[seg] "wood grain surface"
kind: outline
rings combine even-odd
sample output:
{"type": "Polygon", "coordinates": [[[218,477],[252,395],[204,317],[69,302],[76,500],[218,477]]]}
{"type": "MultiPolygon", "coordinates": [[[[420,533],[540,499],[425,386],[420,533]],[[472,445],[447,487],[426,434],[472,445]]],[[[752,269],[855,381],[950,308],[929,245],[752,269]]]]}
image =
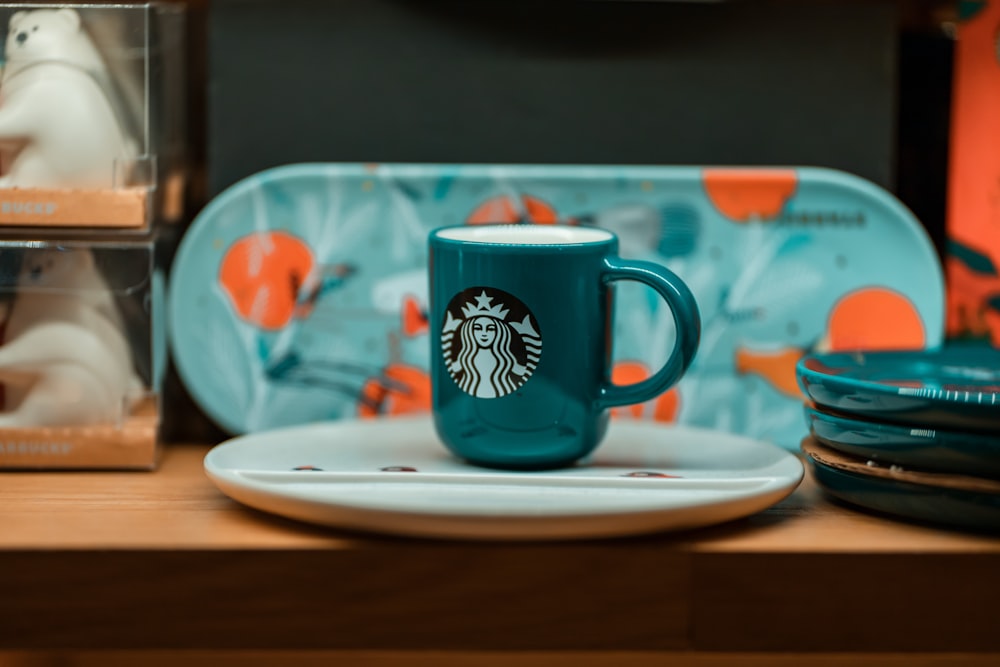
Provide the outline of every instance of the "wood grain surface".
{"type": "MultiPolygon", "coordinates": [[[[825,655],[836,664],[839,653],[946,653],[960,658],[1000,652],[996,601],[1000,592],[1000,539],[895,522],[828,503],[808,479],[787,501],[752,517],[709,529],[629,539],[559,543],[464,543],[350,534],[281,519],[240,506],[217,491],[201,470],[206,446],[167,446],[157,472],[0,473],[0,651],[36,650],[78,661],[106,650],[201,651],[334,651],[344,655],[381,655],[386,664],[407,664],[413,653],[455,652],[484,659],[508,651],[616,656],[623,651],[642,664],[645,655],[687,655],[743,653],[759,657],[789,651],[825,655]]],[[[11,660],[42,659],[44,654],[7,654],[11,660]]],[[[720,664],[701,656],[689,664],[720,664]]]]}
{"type": "Polygon", "coordinates": [[[0,653],[0,667],[175,667],[179,664],[190,667],[328,667],[335,664],[356,667],[509,667],[513,664],[522,667],[699,667],[992,667],[1000,663],[1000,654],[836,653],[808,654],[788,653],[596,652],[398,652],[376,651],[303,652],[137,651],[62,653],[0,653]]]}

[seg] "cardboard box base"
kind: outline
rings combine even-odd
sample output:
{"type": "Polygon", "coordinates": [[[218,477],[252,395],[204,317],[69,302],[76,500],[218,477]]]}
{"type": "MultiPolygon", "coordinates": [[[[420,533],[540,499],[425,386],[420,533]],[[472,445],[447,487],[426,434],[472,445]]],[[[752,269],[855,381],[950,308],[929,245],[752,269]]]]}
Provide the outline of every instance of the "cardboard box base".
{"type": "Polygon", "coordinates": [[[110,190],[19,188],[0,189],[0,226],[96,228],[130,229],[143,228],[147,223],[147,213],[150,190],[146,187],[130,187],[110,190]]]}
{"type": "Polygon", "coordinates": [[[137,405],[130,416],[121,424],[106,424],[79,426],[0,429],[0,469],[45,469],[49,470],[96,469],[121,469],[150,470],[156,467],[158,455],[158,435],[159,411],[155,400],[150,399],[137,405]]]}

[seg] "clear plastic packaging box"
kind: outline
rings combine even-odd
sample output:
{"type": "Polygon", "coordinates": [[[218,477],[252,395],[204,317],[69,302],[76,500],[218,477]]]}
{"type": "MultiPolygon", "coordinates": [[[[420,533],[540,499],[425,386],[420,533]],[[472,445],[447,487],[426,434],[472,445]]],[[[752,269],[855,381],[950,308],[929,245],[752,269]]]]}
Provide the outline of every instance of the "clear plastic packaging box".
{"type": "Polygon", "coordinates": [[[93,468],[148,468],[155,467],[158,443],[159,394],[164,358],[159,310],[162,280],[155,266],[154,243],[26,242],[6,241],[0,247],[0,311],[3,315],[3,343],[0,347],[0,381],[3,387],[3,409],[0,413],[0,467],[93,468]]]}
{"type": "Polygon", "coordinates": [[[183,10],[171,4],[0,4],[0,25],[6,35],[0,79],[0,225],[56,237],[79,229],[113,236],[149,234],[156,220],[176,217],[183,192],[185,122],[183,10]]]}

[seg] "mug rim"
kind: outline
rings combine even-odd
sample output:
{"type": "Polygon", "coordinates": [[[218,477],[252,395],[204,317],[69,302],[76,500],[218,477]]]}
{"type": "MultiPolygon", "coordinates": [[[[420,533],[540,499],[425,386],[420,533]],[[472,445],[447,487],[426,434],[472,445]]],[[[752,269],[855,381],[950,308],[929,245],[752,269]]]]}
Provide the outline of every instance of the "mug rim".
{"type": "Polygon", "coordinates": [[[432,230],[430,236],[431,240],[477,247],[509,248],[524,249],[580,248],[600,246],[616,242],[617,238],[613,232],[601,228],[564,225],[548,225],[508,223],[502,224],[451,225],[432,230]],[[527,236],[546,237],[551,240],[527,240],[520,239],[498,240],[494,237],[498,235],[510,234],[513,238],[516,234],[523,234],[527,236]],[[475,238],[492,236],[495,238],[475,238]]]}

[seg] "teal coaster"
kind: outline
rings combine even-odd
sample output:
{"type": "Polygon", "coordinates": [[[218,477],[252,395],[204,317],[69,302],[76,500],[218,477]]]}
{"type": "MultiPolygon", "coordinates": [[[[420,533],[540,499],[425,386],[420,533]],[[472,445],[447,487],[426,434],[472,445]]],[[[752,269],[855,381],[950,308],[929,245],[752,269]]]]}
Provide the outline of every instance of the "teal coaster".
{"type": "Polygon", "coordinates": [[[868,469],[863,462],[846,462],[834,453],[808,441],[801,446],[812,466],[813,476],[825,493],[858,508],[899,518],[959,529],[995,533],[1000,531],[1000,484],[991,480],[974,480],[970,478],[951,480],[945,475],[920,474],[907,479],[905,472],[896,472],[882,468],[868,469]]]}
{"type": "Polygon", "coordinates": [[[841,412],[870,419],[912,426],[1000,433],[1000,351],[982,346],[954,346],[931,351],[906,351],[818,354],[808,355],[799,362],[797,370],[804,391],[818,405],[841,412]]]}
{"type": "Polygon", "coordinates": [[[834,414],[806,405],[805,414],[811,433],[819,442],[839,451],[888,464],[895,464],[929,471],[950,472],[1000,478],[1000,437],[970,432],[947,431],[922,427],[913,427],[865,420],[834,414]]]}

